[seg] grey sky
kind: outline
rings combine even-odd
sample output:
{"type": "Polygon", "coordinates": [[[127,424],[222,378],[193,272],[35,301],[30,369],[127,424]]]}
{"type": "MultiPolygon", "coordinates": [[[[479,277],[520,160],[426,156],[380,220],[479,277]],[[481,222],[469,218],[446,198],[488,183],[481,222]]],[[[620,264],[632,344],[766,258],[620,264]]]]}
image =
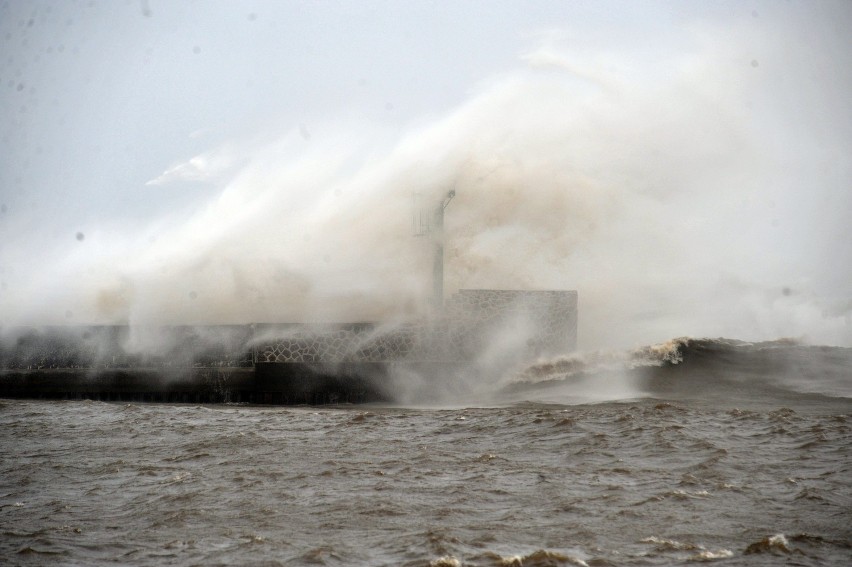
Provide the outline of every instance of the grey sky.
{"type": "Polygon", "coordinates": [[[1,182],[7,207],[24,208],[80,221],[103,214],[152,213],[169,201],[184,202],[174,194],[142,190],[142,184],[170,165],[231,137],[275,136],[282,130],[330,115],[363,117],[401,128],[413,120],[453,108],[480,82],[515,65],[517,58],[543,34],[562,27],[594,30],[594,40],[636,43],[639,51],[673,48],[659,29],[675,30],[679,15],[655,4],[532,2],[156,2],[83,2],[5,2],[2,9],[2,48],[3,164],[1,182]],[[53,197],[48,202],[36,196],[46,193],[53,197]]]}
{"type": "MultiPolygon", "coordinates": [[[[834,312],[825,341],[849,340],[852,255],[849,233],[852,129],[850,39],[852,8],[848,2],[145,2],[134,1],[12,2],[0,4],[0,302],[0,323],[133,320],[143,303],[152,311],[204,308],[211,318],[234,319],[243,296],[254,298],[248,317],[256,320],[266,302],[287,302],[267,289],[281,274],[255,281],[240,260],[262,248],[257,258],[326,291],[334,277],[323,267],[273,249],[289,245],[273,225],[289,220],[322,258],[328,254],[316,235],[357,209],[353,200],[342,212],[323,195],[355,193],[374,182],[374,199],[386,199],[391,181],[405,194],[434,174],[435,185],[498,165],[496,183],[542,184],[541,205],[583,182],[606,189],[621,209],[602,214],[603,200],[587,211],[589,227],[617,221],[605,235],[589,232],[546,252],[567,265],[540,277],[518,277],[520,261],[495,268],[489,250],[506,250],[500,239],[516,222],[466,238],[460,225],[458,245],[484,262],[464,273],[459,265],[449,283],[578,287],[603,322],[594,334],[601,344],[617,305],[635,322],[647,316],[658,321],[653,338],[696,332],[805,335],[821,324],[819,312],[834,312]],[[650,202],[681,220],[670,228],[696,240],[692,251],[672,249],[668,267],[651,256],[644,264],[617,255],[627,242],[640,243],[633,256],[658,248],[666,231],[629,211],[650,202]],[[722,288],[748,317],[719,320],[701,313],[690,319],[696,297],[722,288]],[[218,312],[199,290],[212,264],[228,274],[229,306],[218,312]],[[188,307],[156,303],[166,266],[194,298],[188,307]],[[595,293],[606,285],[588,273],[610,273],[612,285],[641,287],[642,307],[629,307],[629,294],[610,302],[595,293]],[[100,314],[93,299],[76,288],[101,285],[121,291],[123,307],[100,314]],[[677,299],[669,287],[678,276],[696,292],[677,299]],[[787,290],[800,301],[777,306],[770,290],[787,290]],[[688,279],[699,268],[713,274],[713,288],[688,279]],[[531,123],[542,120],[539,130],[553,142],[538,149],[531,123]],[[281,244],[246,239],[247,226],[281,244]],[[643,265],[660,271],[661,286],[641,273],[643,265]],[[234,252],[205,253],[227,241],[234,252]],[[498,123],[526,115],[515,127],[498,123]],[[542,187],[554,178],[565,179],[552,188],[542,187]],[[556,129],[546,116],[565,123],[556,129]],[[221,221],[221,233],[208,227],[221,221]]],[[[473,227],[487,220],[460,208],[456,215],[473,227]]],[[[516,243],[543,239],[529,230],[516,243]]],[[[640,341],[638,330],[619,342],[640,341]]],[[[340,232],[344,242],[362,238],[340,232]]],[[[414,269],[403,261],[396,271],[414,269]]]]}

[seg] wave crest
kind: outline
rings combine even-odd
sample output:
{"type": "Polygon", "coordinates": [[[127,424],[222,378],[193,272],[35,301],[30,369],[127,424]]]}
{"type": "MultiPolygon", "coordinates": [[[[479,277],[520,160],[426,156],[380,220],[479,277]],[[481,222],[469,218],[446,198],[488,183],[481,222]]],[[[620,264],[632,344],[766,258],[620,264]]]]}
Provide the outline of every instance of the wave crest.
{"type": "Polygon", "coordinates": [[[648,396],[656,397],[725,398],[736,399],[750,393],[755,399],[792,398],[802,395],[852,399],[852,349],[843,347],[806,345],[797,339],[783,338],[771,341],[751,342],[734,339],[678,337],[671,340],[626,351],[583,352],[535,362],[510,378],[504,390],[515,392],[560,387],[569,394],[572,387],[584,392],[593,387],[600,388],[618,383],[623,390],[615,393],[608,399],[621,399],[648,396]]]}

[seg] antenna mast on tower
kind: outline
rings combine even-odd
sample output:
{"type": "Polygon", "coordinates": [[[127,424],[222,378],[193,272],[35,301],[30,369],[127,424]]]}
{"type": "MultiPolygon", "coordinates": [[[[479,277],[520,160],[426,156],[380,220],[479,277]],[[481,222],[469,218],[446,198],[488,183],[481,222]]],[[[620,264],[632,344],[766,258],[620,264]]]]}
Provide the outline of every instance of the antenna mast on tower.
{"type": "Polygon", "coordinates": [[[420,195],[415,193],[414,231],[416,236],[430,235],[433,243],[433,306],[437,314],[443,308],[444,258],[444,211],[456,194],[455,188],[446,193],[432,210],[430,220],[428,210],[423,209],[420,203],[420,195]]]}

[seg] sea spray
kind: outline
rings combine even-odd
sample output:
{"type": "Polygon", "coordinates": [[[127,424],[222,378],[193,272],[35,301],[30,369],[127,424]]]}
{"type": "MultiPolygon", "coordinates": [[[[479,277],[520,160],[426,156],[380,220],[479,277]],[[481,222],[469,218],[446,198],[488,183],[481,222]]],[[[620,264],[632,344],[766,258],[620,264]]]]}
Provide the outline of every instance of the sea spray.
{"type": "Polygon", "coordinates": [[[683,334],[765,340],[789,335],[824,344],[850,344],[849,306],[838,287],[824,288],[848,267],[842,262],[820,262],[816,249],[826,255],[837,241],[812,226],[845,227],[838,190],[848,185],[848,170],[836,158],[850,142],[843,136],[817,141],[826,117],[810,112],[811,122],[795,118],[806,95],[811,109],[834,100],[835,88],[810,82],[811,60],[833,47],[832,37],[796,52],[784,31],[800,34],[782,22],[768,29],[706,23],[687,29],[680,50],[634,69],[630,51],[582,51],[556,33],[535,44],[503,73],[480,85],[455,110],[431,116],[392,135],[382,123],[328,118],[306,145],[301,126],[268,143],[229,141],[180,164],[164,165],[165,174],[151,178],[157,187],[169,187],[199,169],[218,193],[188,216],[167,213],[149,226],[94,226],[68,250],[58,246],[40,262],[7,250],[1,309],[3,325],[60,323],[185,324],[339,322],[415,320],[430,316],[431,247],[428,239],[416,238],[411,225],[413,194],[435,200],[452,188],[457,195],[445,214],[446,291],[464,288],[578,289],[582,296],[582,349],[629,348],[683,334]],[[777,88],[784,76],[802,90],[777,88]],[[813,177],[817,163],[830,164],[813,177]]]}

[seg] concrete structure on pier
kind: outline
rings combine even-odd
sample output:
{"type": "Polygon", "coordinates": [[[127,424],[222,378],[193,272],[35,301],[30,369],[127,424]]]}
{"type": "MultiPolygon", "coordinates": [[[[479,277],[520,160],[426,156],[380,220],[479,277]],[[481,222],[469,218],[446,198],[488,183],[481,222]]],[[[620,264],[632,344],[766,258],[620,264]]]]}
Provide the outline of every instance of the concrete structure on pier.
{"type": "Polygon", "coordinates": [[[109,326],[99,327],[57,327],[42,329],[5,329],[0,340],[0,397],[33,397],[196,402],[321,403],[393,400],[395,375],[400,371],[449,376],[458,371],[475,371],[478,359],[496,342],[519,364],[541,357],[571,352],[577,345],[577,292],[570,291],[461,290],[447,301],[443,314],[428,321],[393,323],[354,323],[334,325],[310,325],[304,324],[143,328],[109,326]]]}
{"type": "Polygon", "coordinates": [[[577,293],[570,291],[461,290],[448,301],[444,315],[436,320],[391,325],[297,326],[276,340],[256,344],[254,359],[258,363],[375,362],[446,362],[460,364],[473,361],[493,337],[509,327],[523,344],[519,354],[523,359],[569,352],[576,348],[577,330],[577,293]]]}

